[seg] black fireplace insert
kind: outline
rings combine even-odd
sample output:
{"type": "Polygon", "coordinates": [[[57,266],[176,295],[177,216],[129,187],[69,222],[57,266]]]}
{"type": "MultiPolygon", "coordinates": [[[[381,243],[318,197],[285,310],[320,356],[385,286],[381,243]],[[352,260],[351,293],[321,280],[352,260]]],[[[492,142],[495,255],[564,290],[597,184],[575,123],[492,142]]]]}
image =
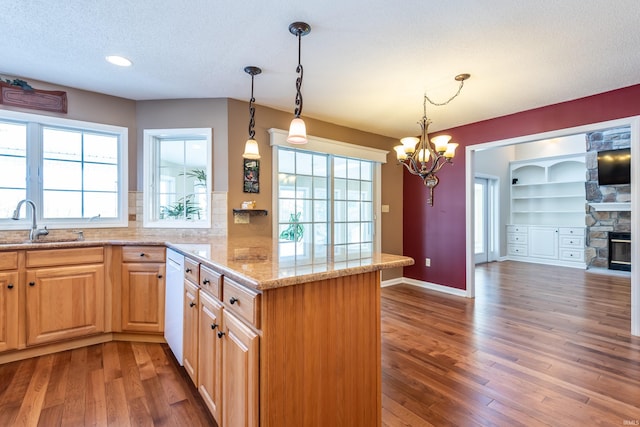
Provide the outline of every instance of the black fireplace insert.
{"type": "Polygon", "coordinates": [[[627,271],[631,271],[631,233],[627,232],[609,232],[609,269],[627,271]]]}

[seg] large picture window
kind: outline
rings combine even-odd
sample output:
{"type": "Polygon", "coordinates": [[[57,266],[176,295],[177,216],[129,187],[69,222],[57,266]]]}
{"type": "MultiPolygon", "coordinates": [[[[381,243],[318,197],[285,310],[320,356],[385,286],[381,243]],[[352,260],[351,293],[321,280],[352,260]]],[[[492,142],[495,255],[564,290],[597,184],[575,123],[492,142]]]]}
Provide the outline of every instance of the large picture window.
{"type": "Polygon", "coordinates": [[[274,232],[279,242],[279,255],[281,259],[288,257],[295,258],[296,263],[321,263],[331,260],[339,262],[369,258],[378,245],[378,230],[380,160],[384,160],[383,152],[379,150],[356,148],[350,144],[332,142],[316,138],[316,144],[310,143],[302,149],[294,148],[283,143],[279,145],[279,139],[286,137],[277,130],[271,130],[274,149],[274,170],[277,174],[277,185],[274,192],[274,205],[277,215],[274,232]],[[351,157],[368,150],[364,158],[351,157]]]}
{"type": "Polygon", "coordinates": [[[24,228],[31,222],[31,210],[20,212],[20,221],[9,220],[19,201],[29,198],[36,204],[36,221],[49,227],[98,227],[127,226],[127,171],[125,154],[127,150],[127,128],[7,111],[0,111],[0,213],[0,222],[5,229],[24,228]]]}

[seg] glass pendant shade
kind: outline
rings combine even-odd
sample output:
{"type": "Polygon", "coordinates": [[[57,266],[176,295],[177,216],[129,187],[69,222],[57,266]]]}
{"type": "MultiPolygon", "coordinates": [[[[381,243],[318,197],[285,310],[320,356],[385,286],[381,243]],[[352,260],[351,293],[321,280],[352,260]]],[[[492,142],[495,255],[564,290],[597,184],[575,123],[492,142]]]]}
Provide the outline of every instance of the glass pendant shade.
{"type": "Polygon", "coordinates": [[[419,141],[420,140],[416,137],[404,137],[399,141],[403,144],[405,153],[410,154],[414,153],[415,151],[416,146],[419,141]]]}
{"type": "Polygon", "coordinates": [[[245,149],[243,154],[243,158],[248,159],[260,159],[259,149],[257,141],[253,139],[248,139],[245,144],[245,149]]]}
{"type": "Polygon", "coordinates": [[[447,159],[452,159],[455,155],[455,149],[457,148],[458,144],[456,143],[449,143],[448,145],[447,143],[446,152],[445,150],[444,157],[447,159]]]}
{"type": "Polygon", "coordinates": [[[287,142],[294,144],[306,144],[307,142],[306,126],[304,122],[301,118],[294,118],[291,123],[288,137],[287,138],[287,142]]]}
{"type": "Polygon", "coordinates": [[[403,145],[398,145],[393,147],[396,152],[397,159],[400,160],[405,160],[407,159],[407,155],[406,153],[403,145]]]}
{"type": "Polygon", "coordinates": [[[432,141],[434,143],[436,152],[441,153],[445,152],[447,149],[448,143],[451,139],[451,136],[447,135],[440,135],[431,139],[431,143],[432,141]]]}
{"type": "Polygon", "coordinates": [[[428,161],[430,157],[430,153],[429,151],[425,149],[421,149],[418,154],[418,161],[423,162],[423,163],[428,161]]]}

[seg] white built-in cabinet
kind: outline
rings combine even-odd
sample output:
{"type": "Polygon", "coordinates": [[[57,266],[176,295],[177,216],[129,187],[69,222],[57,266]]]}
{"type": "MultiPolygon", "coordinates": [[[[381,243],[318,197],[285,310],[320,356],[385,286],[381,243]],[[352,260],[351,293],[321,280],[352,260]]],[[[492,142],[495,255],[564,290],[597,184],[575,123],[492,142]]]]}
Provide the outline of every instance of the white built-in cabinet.
{"type": "Polygon", "coordinates": [[[585,188],[586,171],[585,156],[576,154],[510,162],[511,188],[510,203],[511,223],[507,227],[507,257],[516,260],[571,266],[584,268],[585,230],[585,207],[586,203],[585,188]]]}

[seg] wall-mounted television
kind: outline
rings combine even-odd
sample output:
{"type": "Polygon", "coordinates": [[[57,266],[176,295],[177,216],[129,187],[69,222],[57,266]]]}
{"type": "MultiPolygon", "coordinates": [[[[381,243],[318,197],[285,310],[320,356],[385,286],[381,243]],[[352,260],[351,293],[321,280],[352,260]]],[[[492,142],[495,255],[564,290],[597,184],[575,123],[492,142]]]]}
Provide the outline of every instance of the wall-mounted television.
{"type": "Polygon", "coordinates": [[[597,156],[598,170],[598,181],[599,185],[615,185],[630,184],[630,165],[631,155],[630,148],[622,149],[599,151],[597,156]]]}

